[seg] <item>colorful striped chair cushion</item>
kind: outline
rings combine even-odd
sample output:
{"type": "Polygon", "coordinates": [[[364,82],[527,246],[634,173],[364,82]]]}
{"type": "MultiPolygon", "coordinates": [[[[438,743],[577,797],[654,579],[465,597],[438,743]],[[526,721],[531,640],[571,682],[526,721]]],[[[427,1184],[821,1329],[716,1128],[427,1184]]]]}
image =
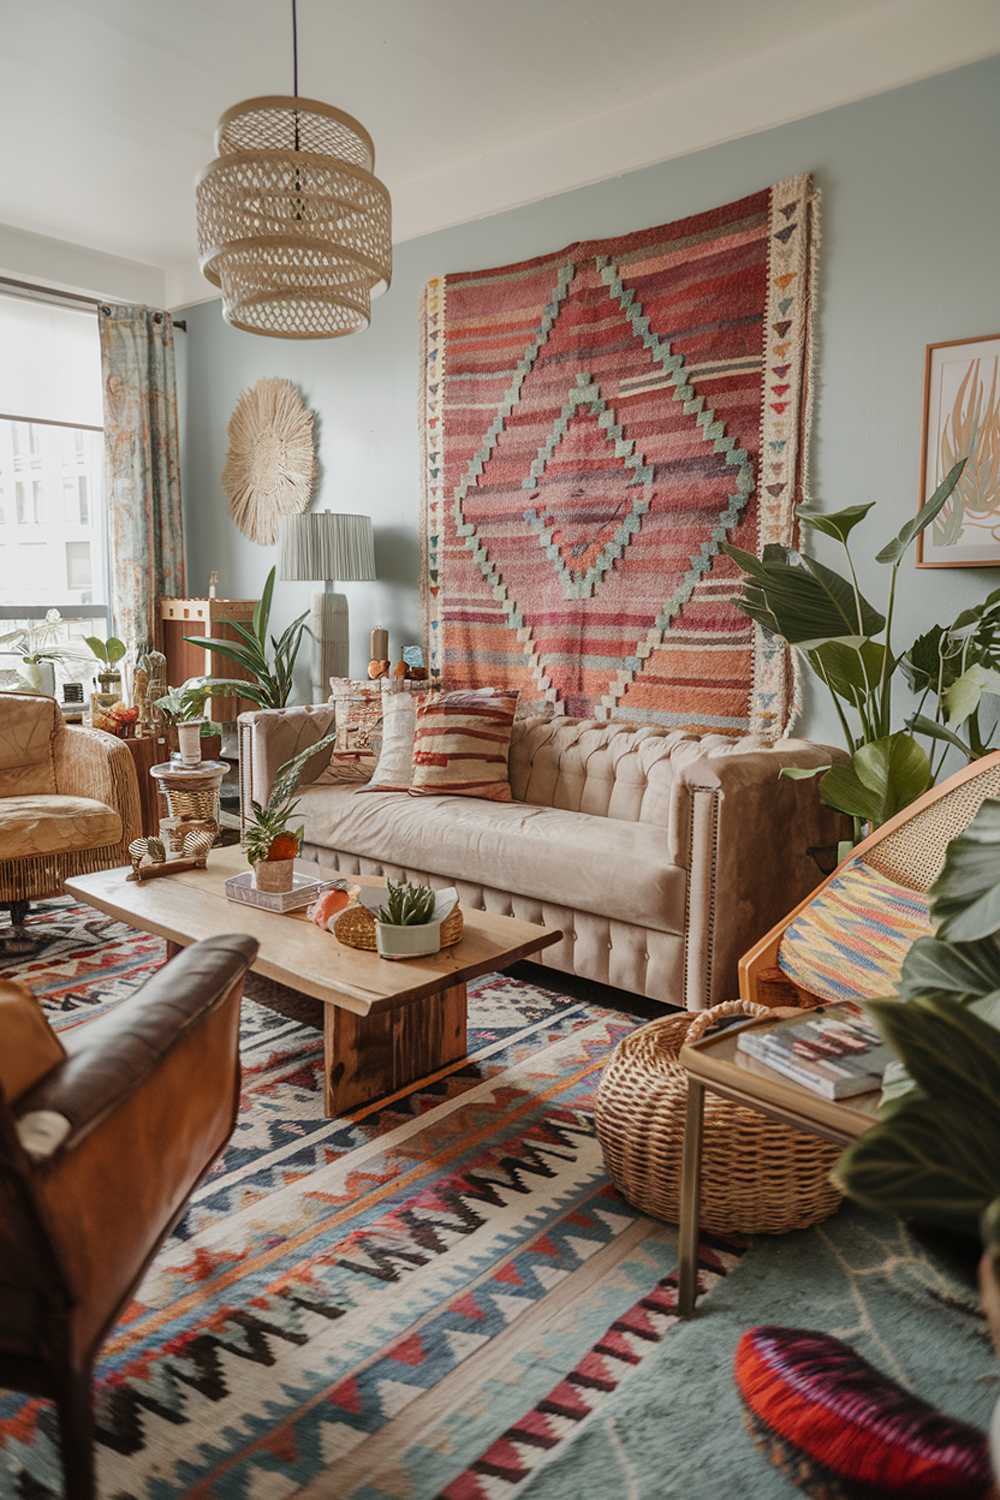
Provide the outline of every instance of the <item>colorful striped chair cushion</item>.
{"type": "Polygon", "coordinates": [[[945,1416],[883,1375],[847,1345],[822,1333],[763,1325],[744,1333],[737,1348],[734,1375],[745,1409],[745,1421],[754,1444],[797,1487],[820,1500],[857,1500],[861,1497],[951,1497],[971,1500],[991,1494],[991,1468],[986,1435],[970,1425],[945,1416]]]}
{"type": "Polygon", "coordinates": [[[449,691],[429,697],[417,708],[410,796],[443,794],[460,795],[499,801],[512,801],[508,769],[509,746],[519,697],[518,691],[449,691]]]}
{"type": "Polygon", "coordinates": [[[798,986],[825,1001],[889,996],[895,994],[903,961],[913,941],[930,933],[928,895],[896,883],[858,858],[841,871],[785,930],[778,955],[779,968],[798,986]]]}

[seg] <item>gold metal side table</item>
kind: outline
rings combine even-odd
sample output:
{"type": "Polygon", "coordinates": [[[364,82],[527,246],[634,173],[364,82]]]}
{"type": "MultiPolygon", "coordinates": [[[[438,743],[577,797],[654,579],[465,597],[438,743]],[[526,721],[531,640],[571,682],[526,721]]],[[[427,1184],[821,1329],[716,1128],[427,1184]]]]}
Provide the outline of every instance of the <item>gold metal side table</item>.
{"type": "Polygon", "coordinates": [[[679,1059],[689,1078],[683,1154],[680,1211],[678,1308],[679,1316],[689,1316],[694,1309],[698,1288],[698,1253],[702,1142],[705,1093],[708,1089],[791,1127],[846,1147],[876,1123],[881,1091],[877,1090],[840,1101],[827,1100],[737,1049],[737,1036],[748,1027],[779,1025],[779,1020],[752,1020],[681,1048],[679,1059]]]}

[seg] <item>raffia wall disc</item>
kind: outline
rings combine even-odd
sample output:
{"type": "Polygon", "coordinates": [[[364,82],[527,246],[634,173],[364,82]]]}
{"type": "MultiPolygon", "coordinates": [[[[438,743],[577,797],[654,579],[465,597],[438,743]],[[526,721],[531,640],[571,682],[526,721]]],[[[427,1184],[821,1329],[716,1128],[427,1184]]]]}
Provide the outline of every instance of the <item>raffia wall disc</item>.
{"type": "Polygon", "coordinates": [[[288,379],[262,379],[241,394],[228,424],[229,446],[221,480],[235,523],[248,538],[264,546],[277,542],[279,522],[283,517],[303,512],[311,501],[316,475],[316,464],[313,417],[295,386],[288,379]]]}

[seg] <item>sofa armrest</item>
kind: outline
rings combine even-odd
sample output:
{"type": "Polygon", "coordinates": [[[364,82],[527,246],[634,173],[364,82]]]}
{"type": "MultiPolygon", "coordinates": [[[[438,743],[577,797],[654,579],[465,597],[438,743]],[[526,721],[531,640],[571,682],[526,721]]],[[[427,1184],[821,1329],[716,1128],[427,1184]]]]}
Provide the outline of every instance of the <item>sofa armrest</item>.
{"type": "Polygon", "coordinates": [[[239,1020],[242,983],[258,947],[254,939],[237,935],[217,937],[192,945],[152,977],[134,997],[91,1024],[66,1036],[67,1059],[18,1100],[14,1113],[17,1123],[36,1112],[51,1112],[69,1120],[70,1130],[51,1155],[33,1165],[32,1180],[74,1306],[72,1340],[77,1352],[91,1347],[139,1276],[198,1181],[227,1141],[234,1125],[239,1098],[239,1020]]]}
{"type": "Polygon", "coordinates": [[[67,726],[66,733],[57,740],[55,755],[55,778],[59,794],[91,798],[103,803],[118,812],[122,822],[122,846],[125,850],[130,842],[141,833],[141,816],[137,775],[130,751],[122,741],[104,731],[78,726],[67,726]]]}
{"type": "MultiPolygon", "coordinates": [[[[276,773],[282,764],[330,732],[334,721],[334,707],[330,703],[277,709],[243,712],[238,719],[240,776],[241,835],[248,819],[251,801],[265,803],[276,773]]],[[[327,750],[305,764],[299,785],[307,785],[318,777],[329,762],[332,751],[327,750]]]]}
{"type": "Polygon", "coordinates": [[[785,740],[769,746],[750,739],[723,743],[714,741],[689,741],[678,747],[672,758],[674,777],[671,828],[675,858],[688,871],[688,908],[685,926],[685,1005],[694,1011],[736,996],[738,959],[768,928],[821,882],[823,872],[809,850],[834,845],[849,832],[848,820],[821,804],[816,780],[787,780],[778,774],[785,767],[817,767],[845,760],[845,751],[800,740],[785,740]]]}

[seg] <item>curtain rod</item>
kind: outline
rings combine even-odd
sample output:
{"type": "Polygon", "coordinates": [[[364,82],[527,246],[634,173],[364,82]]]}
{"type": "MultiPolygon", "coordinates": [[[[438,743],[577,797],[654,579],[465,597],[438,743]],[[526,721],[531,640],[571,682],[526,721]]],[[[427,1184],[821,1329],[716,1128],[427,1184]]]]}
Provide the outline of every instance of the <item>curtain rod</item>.
{"type": "MultiPolygon", "coordinates": [[[[39,285],[21,280],[0,276],[0,287],[4,286],[39,295],[44,299],[59,299],[91,306],[97,309],[105,309],[108,305],[107,301],[87,295],[65,291],[39,285]]],[[[187,333],[187,321],[174,319],[172,324],[174,328],[187,333]]],[[[163,313],[155,312],[153,320],[162,320],[163,313]]]]}

